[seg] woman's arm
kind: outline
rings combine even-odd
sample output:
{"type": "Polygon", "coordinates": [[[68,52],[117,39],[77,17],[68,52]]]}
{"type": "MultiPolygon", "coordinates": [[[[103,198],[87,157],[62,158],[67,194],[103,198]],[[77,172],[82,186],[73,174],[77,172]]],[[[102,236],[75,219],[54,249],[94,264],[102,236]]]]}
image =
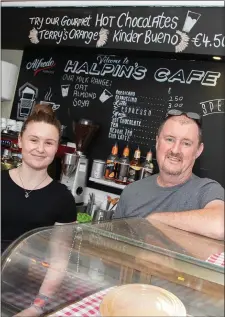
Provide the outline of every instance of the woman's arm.
{"type": "Polygon", "coordinates": [[[56,223],[52,230],[51,237],[49,244],[50,254],[49,267],[46,274],[37,296],[33,304],[28,308],[22,311],[14,316],[30,316],[28,317],[37,316],[43,314],[45,304],[50,301],[59,288],[65,276],[70,256],[70,252],[72,247],[73,238],[74,223],[68,225],[56,223]]]}

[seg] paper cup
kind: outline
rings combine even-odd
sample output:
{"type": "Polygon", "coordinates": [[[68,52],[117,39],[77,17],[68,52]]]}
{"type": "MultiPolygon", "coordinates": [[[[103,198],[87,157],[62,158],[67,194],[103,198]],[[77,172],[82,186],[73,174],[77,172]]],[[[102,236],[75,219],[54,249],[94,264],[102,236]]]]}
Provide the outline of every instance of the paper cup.
{"type": "Polygon", "coordinates": [[[7,125],[7,119],[5,118],[1,118],[1,130],[2,130],[6,129],[7,125]]]}

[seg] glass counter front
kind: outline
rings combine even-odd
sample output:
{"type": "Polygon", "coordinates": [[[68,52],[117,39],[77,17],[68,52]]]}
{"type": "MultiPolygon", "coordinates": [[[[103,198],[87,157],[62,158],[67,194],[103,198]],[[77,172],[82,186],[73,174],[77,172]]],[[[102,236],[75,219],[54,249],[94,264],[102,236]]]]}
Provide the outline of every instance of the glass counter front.
{"type": "Polygon", "coordinates": [[[10,316],[30,306],[37,295],[46,276],[53,269],[60,277],[60,282],[50,301],[45,308],[45,314],[54,316],[65,307],[72,305],[91,295],[115,286],[132,283],[140,283],[158,286],[175,294],[183,303],[187,311],[187,316],[224,316],[224,262],[219,265],[208,262],[212,255],[224,254],[224,242],[211,239],[173,228],[155,221],[150,222],[140,218],[129,218],[100,223],[74,224],[37,229],[26,234],[19,238],[6,250],[2,256],[2,316],[10,316]]]}

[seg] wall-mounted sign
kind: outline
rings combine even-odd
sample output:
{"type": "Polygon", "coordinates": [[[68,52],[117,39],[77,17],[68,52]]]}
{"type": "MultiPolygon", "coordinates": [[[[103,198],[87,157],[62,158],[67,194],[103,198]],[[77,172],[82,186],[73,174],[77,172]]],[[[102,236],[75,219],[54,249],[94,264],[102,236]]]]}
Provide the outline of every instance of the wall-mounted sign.
{"type": "Polygon", "coordinates": [[[117,49],[127,49],[149,51],[154,51],[176,53],[184,53],[214,55],[220,55],[225,56],[225,30],[224,26],[225,16],[224,8],[191,7],[106,7],[102,8],[96,7],[72,8],[10,8],[4,7],[2,10],[2,48],[9,49],[24,49],[25,46],[38,46],[42,45],[91,47],[117,49]]]}
{"type": "Polygon", "coordinates": [[[222,63],[145,58],[137,56],[137,52],[124,53],[111,55],[97,49],[84,50],[83,48],[46,48],[39,47],[25,50],[22,61],[11,115],[11,119],[24,120],[31,113],[35,103],[50,103],[64,127],[64,133],[72,142],[74,138],[72,131],[73,121],[77,121],[82,118],[90,119],[100,127],[95,139],[88,150],[88,157],[95,159],[106,159],[114,143],[118,141],[120,154],[128,142],[132,151],[139,145],[143,158],[150,148],[154,149],[157,131],[168,109],[179,109],[183,111],[200,113],[203,117],[203,137],[205,145],[204,153],[200,158],[200,167],[198,171],[202,176],[216,179],[224,185],[224,151],[225,75],[225,70],[222,63]]]}

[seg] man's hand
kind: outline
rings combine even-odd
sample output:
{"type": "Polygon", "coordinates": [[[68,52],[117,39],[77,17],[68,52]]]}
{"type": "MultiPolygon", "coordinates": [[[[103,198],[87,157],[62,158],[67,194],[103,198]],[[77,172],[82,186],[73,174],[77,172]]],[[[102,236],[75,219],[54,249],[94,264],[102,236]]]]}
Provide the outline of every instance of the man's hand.
{"type": "Polygon", "coordinates": [[[42,313],[37,310],[39,309],[37,309],[33,306],[28,307],[30,308],[25,309],[12,317],[34,317],[42,315],[40,314],[42,313]]]}

